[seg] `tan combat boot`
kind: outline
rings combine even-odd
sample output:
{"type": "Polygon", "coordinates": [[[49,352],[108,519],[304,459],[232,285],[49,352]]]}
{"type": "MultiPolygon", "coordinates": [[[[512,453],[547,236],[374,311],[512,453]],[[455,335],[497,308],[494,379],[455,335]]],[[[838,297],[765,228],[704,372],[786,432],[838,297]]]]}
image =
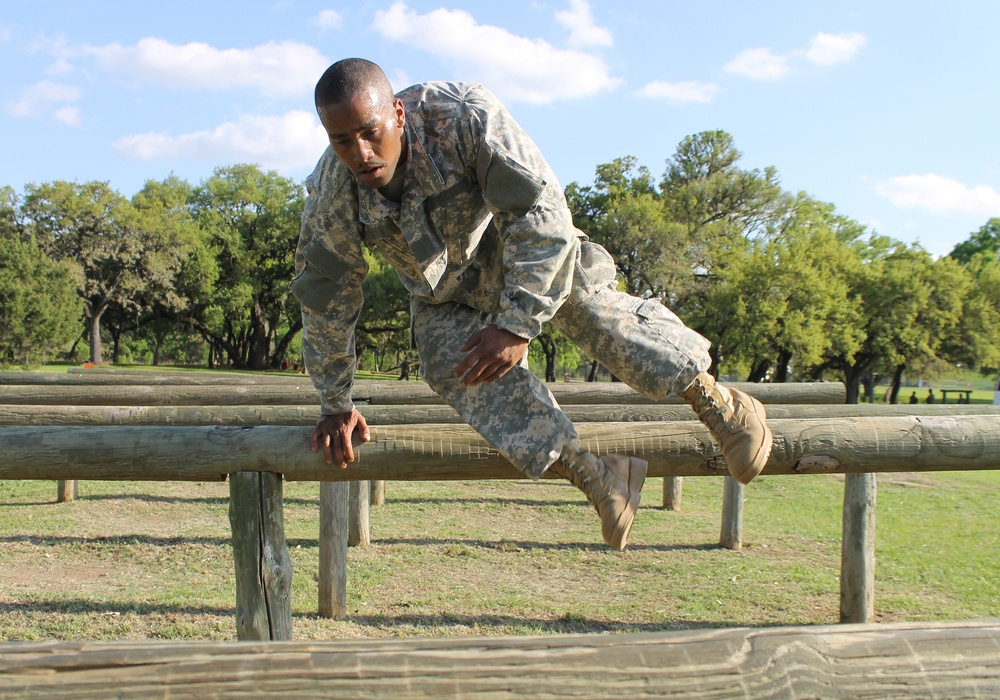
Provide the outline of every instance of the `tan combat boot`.
{"type": "Polygon", "coordinates": [[[706,372],[702,372],[689,387],[679,394],[694,408],[699,419],[706,425],[721,448],[731,475],[743,484],[747,484],[765,468],[773,443],[773,437],[765,422],[766,414],[764,407],[758,400],[737,389],[730,389],[716,383],[713,377],[706,372]]]}
{"type": "Polygon", "coordinates": [[[615,455],[609,455],[599,458],[582,448],[576,440],[571,440],[564,448],[559,458],[549,469],[567,479],[585,493],[588,499],[594,506],[601,520],[603,537],[606,544],[619,550],[625,549],[640,499],[640,493],[647,471],[647,462],[638,458],[615,455]]]}

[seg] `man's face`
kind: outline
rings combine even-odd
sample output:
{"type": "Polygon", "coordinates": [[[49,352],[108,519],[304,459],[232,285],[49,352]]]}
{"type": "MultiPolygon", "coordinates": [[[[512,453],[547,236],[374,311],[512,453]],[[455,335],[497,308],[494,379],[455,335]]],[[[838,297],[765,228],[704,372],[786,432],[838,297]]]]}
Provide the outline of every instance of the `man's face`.
{"type": "Polygon", "coordinates": [[[401,171],[400,167],[405,163],[404,138],[405,115],[401,101],[397,99],[392,102],[379,98],[373,90],[344,101],[318,108],[318,114],[327,133],[334,153],[351,170],[362,185],[375,189],[385,187],[401,171]]]}

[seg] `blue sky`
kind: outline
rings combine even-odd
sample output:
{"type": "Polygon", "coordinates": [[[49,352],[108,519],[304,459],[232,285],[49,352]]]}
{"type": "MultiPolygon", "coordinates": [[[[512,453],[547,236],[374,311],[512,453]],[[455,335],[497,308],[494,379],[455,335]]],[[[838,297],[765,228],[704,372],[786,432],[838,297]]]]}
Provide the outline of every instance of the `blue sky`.
{"type": "Polygon", "coordinates": [[[425,80],[479,81],[498,93],[545,153],[562,183],[592,181],[595,165],[632,154],[658,178],[681,138],[704,130],[724,129],[733,136],[746,168],[776,167],[785,190],[806,192],[881,233],[944,254],[995,215],[1000,217],[1000,140],[997,136],[1000,4],[994,0],[850,2],[523,0],[496,2],[402,0],[222,2],[176,0],[170,3],[22,0],[4,3],[0,26],[0,182],[21,191],[26,182],[100,179],[130,197],[146,179],[161,179],[172,172],[197,184],[219,165],[250,161],[300,180],[308,174],[326,144],[310,102],[313,83],[331,61],[357,55],[379,62],[397,88],[425,80]]]}

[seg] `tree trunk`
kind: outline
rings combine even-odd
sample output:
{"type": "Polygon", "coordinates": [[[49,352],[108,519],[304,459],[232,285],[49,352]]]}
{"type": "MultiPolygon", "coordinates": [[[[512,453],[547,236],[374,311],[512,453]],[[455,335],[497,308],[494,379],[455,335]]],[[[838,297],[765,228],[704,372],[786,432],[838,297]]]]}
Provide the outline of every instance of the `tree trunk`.
{"type": "Polygon", "coordinates": [[[771,361],[768,359],[762,359],[752,370],[748,376],[746,381],[755,383],[764,381],[771,366],[771,361]]]}
{"type": "MultiPolygon", "coordinates": [[[[285,358],[289,346],[292,341],[301,330],[302,326],[301,317],[289,329],[276,344],[271,360],[270,365],[273,369],[280,367],[285,358]]],[[[399,359],[397,350],[397,361],[399,359]]]]}
{"type": "Polygon", "coordinates": [[[789,371],[789,366],[793,353],[789,351],[780,351],[776,365],[773,381],[777,383],[784,383],[788,381],[789,371]]]}
{"type": "Polygon", "coordinates": [[[91,310],[89,327],[90,343],[90,361],[95,364],[99,364],[103,362],[100,329],[100,319],[107,305],[100,305],[88,304],[91,310]]]}
{"type": "Polygon", "coordinates": [[[587,377],[587,382],[595,382],[598,368],[599,364],[595,359],[591,364],[590,370],[587,377]]]}
{"type": "Polygon", "coordinates": [[[901,387],[902,378],[906,367],[905,363],[901,363],[895,368],[890,391],[889,404],[898,404],[898,394],[901,387]]]}

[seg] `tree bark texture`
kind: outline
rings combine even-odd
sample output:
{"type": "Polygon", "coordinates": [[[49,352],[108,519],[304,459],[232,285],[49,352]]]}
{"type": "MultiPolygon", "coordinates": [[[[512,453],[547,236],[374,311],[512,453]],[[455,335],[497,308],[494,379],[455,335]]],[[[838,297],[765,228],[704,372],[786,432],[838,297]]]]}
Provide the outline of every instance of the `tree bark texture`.
{"type": "Polygon", "coordinates": [[[727,473],[724,479],[723,505],[720,538],[720,547],[727,549],[738,551],[742,550],[743,511],[745,486],[727,473]]]}
{"type": "Polygon", "coordinates": [[[683,630],[640,634],[430,638],[261,643],[131,641],[127,642],[8,642],[0,648],[0,689],[5,699],[95,700],[104,698],[255,697],[283,698],[324,697],[364,698],[467,697],[747,698],[823,698],[832,700],[864,698],[1000,698],[1000,625],[996,621],[683,630]]]}
{"type": "MultiPolygon", "coordinates": [[[[314,426],[319,414],[315,407],[288,405],[233,406],[134,406],[0,405],[0,425],[189,425],[234,426],[283,425],[314,426]]],[[[767,406],[768,419],[843,417],[1000,415],[1000,406],[989,404],[876,405],[864,404],[798,405],[772,404],[767,406]]],[[[620,405],[566,405],[561,408],[573,422],[617,422],[693,420],[695,415],[687,405],[620,405]]],[[[450,406],[359,406],[358,408],[370,425],[395,425],[464,422],[450,406]]]]}
{"type": "MultiPolygon", "coordinates": [[[[469,427],[458,424],[372,426],[372,441],[358,448],[356,460],[344,469],[329,467],[320,453],[312,453],[308,446],[309,426],[212,427],[194,426],[0,426],[0,479],[192,480],[201,481],[219,480],[241,470],[273,471],[295,480],[335,481],[398,480],[435,480],[517,478],[522,475],[469,427]]],[[[765,474],[789,474],[1000,469],[1000,415],[956,417],[918,416],[770,420],[775,443],[765,474]]],[[[717,446],[705,427],[696,421],[635,422],[623,429],[622,423],[582,423],[578,426],[582,445],[596,454],[631,454],[650,461],[649,476],[689,476],[726,474],[726,467],[717,446]]]]}
{"type": "Polygon", "coordinates": [[[239,640],[291,640],[291,590],[292,566],[287,549],[284,532],[281,476],[273,473],[244,471],[233,474],[230,480],[230,517],[235,566],[237,635],[239,640]]]}
{"type": "MultiPolygon", "coordinates": [[[[172,385],[82,386],[0,385],[0,404],[111,405],[219,405],[278,404],[318,406],[318,397],[312,384],[304,380],[296,384],[193,386],[172,385]]],[[[844,386],[836,383],[758,384],[735,383],[728,385],[741,389],[767,403],[819,404],[844,402],[844,386]]],[[[444,403],[425,382],[382,382],[356,381],[353,388],[353,401],[375,405],[434,405],[444,403]]],[[[555,383],[548,386],[560,404],[650,404],[655,402],[642,396],[623,383],[555,383]]],[[[679,404],[683,401],[677,396],[665,398],[661,403],[679,404]]]]}
{"type": "Polygon", "coordinates": [[[325,482],[320,484],[320,518],[318,592],[320,616],[336,620],[346,619],[347,614],[347,595],[348,517],[349,484],[342,482],[337,483],[325,482]]]}
{"type": "Polygon", "coordinates": [[[842,623],[861,623],[874,621],[875,564],[875,524],[877,483],[875,474],[848,474],[845,479],[845,490],[843,512],[840,606],[840,618],[842,623]]]}

